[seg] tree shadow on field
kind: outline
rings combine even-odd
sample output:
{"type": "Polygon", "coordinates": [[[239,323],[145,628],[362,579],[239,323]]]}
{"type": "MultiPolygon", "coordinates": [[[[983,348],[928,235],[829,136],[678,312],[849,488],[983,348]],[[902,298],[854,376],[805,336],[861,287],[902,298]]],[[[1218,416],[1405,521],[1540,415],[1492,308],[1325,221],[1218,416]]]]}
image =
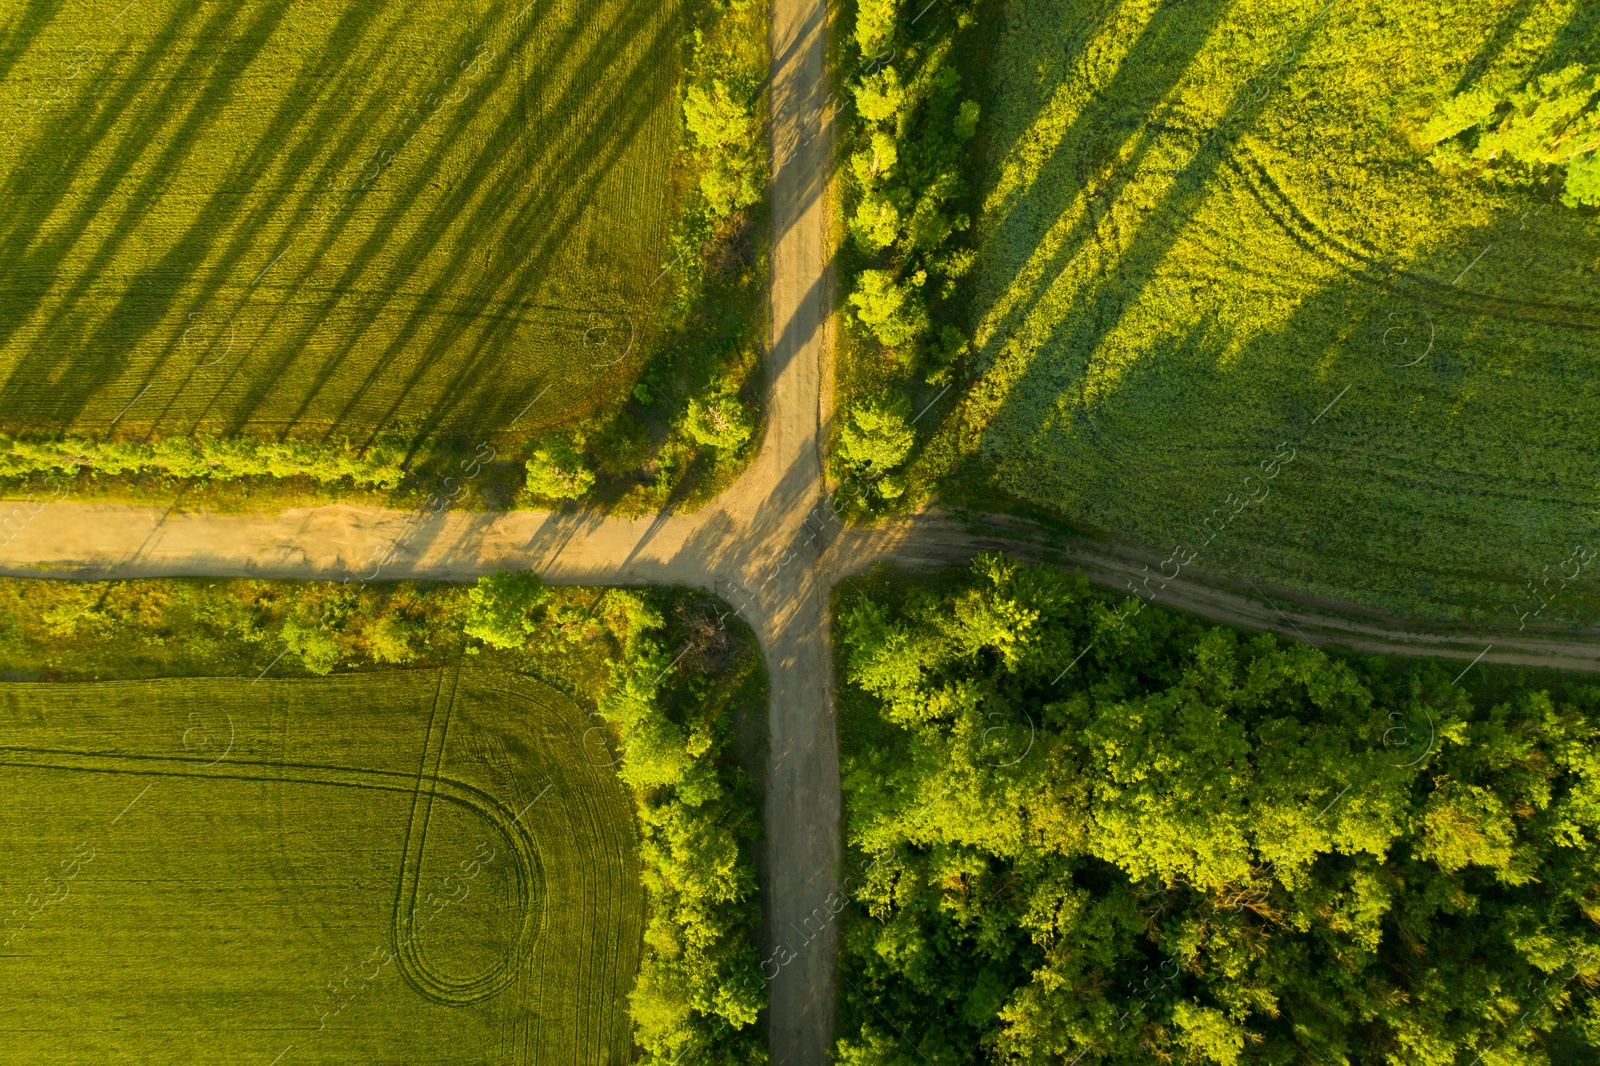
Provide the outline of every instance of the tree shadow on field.
{"type": "MultiPolygon", "coordinates": [[[[513,19],[515,4],[497,7],[457,46],[440,43],[432,74],[391,74],[388,89],[372,87],[404,21],[372,40],[376,5],[350,5],[329,32],[327,49],[295,71],[262,133],[242,149],[174,243],[127,285],[119,268],[135,254],[136,230],[158,216],[164,178],[204,151],[205,131],[244,87],[243,67],[267,55],[283,9],[244,10],[201,17],[198,1],[174,13],[140,55],[109,57],[60,117],[63,129],[82,130],[52,170],[44,141],[12,173],[9,192],[25,208],[0,222],[0,247],[15,250],[0,269],[0,345],[50,301],[37,346],[16,364],[0,391],[0,420],[33,429],[72,426],[95,403],[113,410],[110,392],[144,398],[119,429],[191,433],[207,423],[233,433],[255,426],[307,435],[313,407],[324,437],[352,430],[366,441],[402,414],[413,431],[504,429],[544,380],[515,390],[488,376],[530,321],[634,306],[651,298],[634,261],[657,263],[666,232],[620,233],[619,268],[595,271],[602,307],[546,307],[529,299],[580,225],[596,190],[622,179],[619,165],[671,95],[660,87],[675,77],[678,11],[631,0],[624,5],[578,9],[560,25],[513,19]],[[395,156],[389,170],[319,231],[312,215],[325,194],[301,176],[337,172],[372,146],[370,133],[464,67],[480,37],[501,50],[467,94],[395,156]],[[224,367],[221,341],[196,353],[188,326],[225,334],[247,309],[262,349],[253,358],[243,337],[224,367]],[[110,203],[120,214],[65,285],[51,275],[110,203]],[[89,179],[90,191],[59,225],[51,224],[100,141],[116,137],[109,163],[89,179]],[[528,72],[574,68],[569,80],[546,86],[537,115],[519,97],[528,72]],[[130,375],[126,357],[165,325],[173,334],[130,375]],[[363,237],[334,278],[317,277],[342,238],[363,237]],[[493,119],[463,164],[461,139],[493,119]],[[326,318],[337,309],[345,316],[331,346],[326,318]],[[121,290],[98,315],[94,298],[108,287],[121,290]],[[381,210],[361,216],[362,200],[377,196],[381,210]],[[180,54],[169,78],[157,56],[180,54]],[[219,53],[183,45],[226,40],[219,53]],[[509,152],[524,156],[520,167],[504,164],[509,152]],[[452,231],[470,236],[438,245],[452,231]]],[[[596,390],[581,380],[544,398],[562,422],[596,390]]],[[[379,148],[397,149],[408,128],[394,117],[379,148]]]]}
{"type": "MultiPolygon", "coordinates": [[[[105,169],[54,252],[58,261],[79,238],[95,213],[111,203],[125,203],[113,227],[72,282],[47,328],[51,342],[16,370],[0,393],[0,412],[26,410],[38,385],[18,378],[48,378],[47,403],[32,402],[53,410],[64,426],[73,423],[94,394],[120,374],[120,362],[103,358],[104,352],[128,347],[154,330],[164,318],[180,277],[158,271],[145,274],[147,284],[126,289],[95,331],[83,337],[72,324],[79,305],[121,260],[125,247],[170,178],[202,143],[202,134],[233,97],[247,65],[259,55],[287,11],[268,8],[241,30],[232,33],[231,16],[219,9],[193,33],[198,40],[226,39],[231,43],[216,57],[191,49],[154,97],[143,103],[144,120],[124,135],[118,149],[119,165],[105,169]],[[170,124],[173,129],[134,187],[122,198],[111,195],[170,124]],[[188,100],[186,90],[197,81],[202,88],[188,100]]],[[[186,265],[214,235],[206,233],[199,248],[179,246],[164,265],[186,265]]],[[[179,40],[179,18],[174,19],[163,36],[179,40]]],[[[35,165],[43,170],[48,142],[41,142],[35,165]]],[[[38,212],[35,226],[43,225],[48,212],[38,212]]],[[[131,95],[132,74],[128,76],[124,95],[131,95]]],[[[41,285],[37,296],[42,300],[48,291],[41,285]]]]}
{"type": "MultiPolygon", "coordinates": [[[[1600,60],[1600,7],[1593,4],[1578,4],[1530,73],[1534,75],[1549,73],[1563,68],[1572,63],[1594,63],[1600,60]]],[[[1540,5],[1534,0],[1518,0],[1516,6],[1500,19],[1478,53],[1467,66],[1452,91],[1460,93],[1478,82],[1500,57],[1532,15],[1539,11],[1540,5]]]]}
{"type": "MultiPolygon", "coordinates": [[[[1177,544],[1204,549],[1202,567],[1419,617],[1475,617],[1515,630],[1517,587],[1592,537],[1592,492],[1600,477],[1591,428],[1600,414],[1600,380],[1584,372],[1600,354],[1600,303],[1573,280],[1597,253],[1593,230],[1557,208],[1538,217],[1518,210],[1540,206],[1537,193],[1511,192],[1489,226],[1452,234],[1404,270],[1389,265],[1352,235],[1320,233],[1291,195],[1310,183],[1259,189],[1240,138],[1255,112],[1235,97],[1236,115],[1194,156],[1109,265],[1083,284],[1064,322],[1009,390],[980,445],[1005,462],[1003,491],[1028,491],[1029,503],[1164,553],[1177,544]],[[1227,197],[1232,256],[1258,227],[1284,255],[1228,276],[1227,306],[1152,291],[1153,276],[1208,197],[1227,197]],[[1089,365],[1121,325],[1140,344],[1114,381],[1087,401],[1089,365]],[[1280,447],[1298,452],[1261,506],[1232,510],[1280,447]],[[1181,305],[1180,322],[1162,322],[1167,309],[1181,305]]],[[[1592,616],[1600,597],[1570,590],[1566,620],[1592,616]]],[[[1060,275],[1077,248],[1068,246],[1040,269],[1046,286],[1060,275]]],[[[1043,291],[1010,319],[1013,327],[1039,311],[1043,291]]]]}
{"type": "Polygon", "coordinates": [[[35,39],[50,22],[61,5],[44,0],[34,0],[24,8],[15,12],[8,24],[0,28],[0,85],[8,77],[19,59],[28,52],[35,39]]]}
{"type": "MultiPolygon", "coordinates": [[[[554,37],[530,23],[502,53],[503,58],[450,116],[449,133],[413,168],[398,156],[396,166],[412,171],[408,184],[388,197],[386,210],[336,280],[323,284],[322,311],[331,310],[343,292],[357,288],[370,259],[402,234],[393,257],[400,265],[385,275],[336,351],[326,355],[289,422],[300,419],[340,373],[371,363],[362,380],[338,383],[342,404],[326,435],[356,430],[369,440],[424,386],[431,397],[407,432],[432,432],[463,412],[472,415],[474,430],[499,430],[525,405],[527,397],[482,378],[483,371],[505,357],[502,349],[523,323],[514,310],[537,306],[519,298],[546,271],[570,228],[646,116],[649,95],[639,92],[652,75],[650,64],[639,64],[619,80],[615,69],[621,55],[637,43],[639,20],[621,18],[617,29],[608,10],[579,20],[554,37]],[[508,109],[465,168],[451,166],[451,153],[475,118],[500,106],[497,95],[517,87],[522,52],[531,44],[542,51],[529,65],[553,65],[587,41],[594,41],[581,77],[560,87],[555,113],[526,132],[522,106],[508,109]],[[439,263],[438,238],[448,226],[492,237],[520,238],[519,222],[525,218],[538,224],[536,243],[517,259],[493,244],[460,242],[425,293],[402,293],[405,284],[439,263]],[[410,309],[378,359],[351,360],[388,311],[410,309]],[[568,163],[561,189],[524,187],[525,173],[549,173],[568,163]],[[345,424],[374,389],[393,394],[384,410],[361,412],[359,424],[345,424]],[[502,166],[503,156],[515,144],[532,157],[525,171],[502,166]],[[456,345],[473,349],[441,387],[441,372],[456,345]],[[458,275],[471,267],[484,274],[473,294],[461,294],[458,275]],[[406,226],[420,204],[427,204],[421,224],[406,226]],[[449,188],[441,199],[429,192],[441,183],[449,188]],[[414,365],[404,372],[394,364],[404,356],[414,365]],[[500,314],[484,316],[487,306],[496,306],[500,314]]],[[[243,400],[227,414],[231,432],[248,426],[271,403],[271,390],[310,346],[321,325],[320,316],[303,324],[267,368],[236,366],[232,375],[248,383],[243,400]]],[[[346,211],[324,236],[277,308],[290,310],[295,292],[303,290],[355,216],[346,211]]],[[[659,26],[648,47],[658,50],[667,30],[659,26]]]]}
{"type": "Polygon", "coordinates": [[[120,133],[116,148],[77,208],[52,236],[42,237],[44,226],[64,203],[75,180],[97,146],[118,128],[122,118],[143,98],[164,55],[174,50],[186,23],[202,6],[202,0],[194,0],[185,8],[178,9],[124,76],[114,69],[114,57],[109,56],[67,110],[60,114],[49,113],[50,130],[84,130],[70,145],[46,137],[12,168],[11,179],[3,193],[8,209],[0,221],[0,293],[7,313],[0,317],[0,344],[4,344],[38,307],[47,294],[54,272],[91,220],[133,168],[169,116],[146,105],[144,120],[120,133]]]}
{"type": "MultiPolygon", "coordinates": [[[[455,224],[472,233],[494,234],[515,250],[494,248],[485,265],[482,247],[462,242],[455,248],[360,385],[346,395],[336,421],[343,423],[376,385],[394,389],[387,370],[404,352],[422,353],[379,417],[360,419],[365,424],[381,424],[396,417],[417,388],[438,393],[424,407],[419,431],[430,435],[466,414],[486,433],[503,427],[524,399],[500,387],[484,373],[503,359],[522,322],[504,309],[517,306],[519,294],[534,290],[599,188],[612,173],[648,119],[660,95],[647,90],[660,76],[660,68],[645,61],[618,75],[622,55],[641,44],[648,57],[672,46],[673,19],[605,19],[577,66],[584,74],[563,86],[549,117],[522,133],[523,117],[510,109],[464,173],[452,176],[451,188],[397,256],[406,266],[394,281],[397,288],[439,258],[430,254],[436,230],[455,224]],[[477,287],[465,312],[441,318],[438,306],[448,299],[456,277],[474,264],[480,261],[477,287]],[[500,165],[501,152],[512,144],[527,152],[526,173],[562,175],[561,185],[524,183],[520,171],[500,165]],[[472,351],[442,388],[432,383],[453,348],[472,351]]],[[[380,303],[325,366],[318,388],[356,348],[387,305],[380,303]]],[[[598,301],[627,306],[644,294],[619,291],[597,293],[598,301]]],[[[584,403],[581,394],[550,398],[569,407],[584,403]]],[[[483,108],[496,90],[489,85],[476,102],[483,108]]]]}
{"type": "MultiPolygon", "coordinates": [[[[1199,148],[1177,172],[1164,195],[1136,223],[1136,231],[1125,247],[1077,300],[1067,334],[1033,339],[1067,353],[1069,362],[1032,358],[1006,396],[989,425],[1037,425],[1068,381],[1076,381],[1081,396],[1086,387],[1089,362],[1211,196],[1211,183],[1259,111],[1258,103],[1281,89],[1292,67],[1267,83],[1253,78],[1233,94],[1223,118],[1211,131],[1178,131],[1160,101],[1181,76],[1181,68],[1128,73],[1129,83],[1108,87],[1074,127],[1024,195],[1043,200],[1037,235],[1019,231],[1010,235],[1016,246],[1033,248],[1055,218],[1049,209],[1057,190],[1074,188],[1086,182],[1099,188],[1065,238],[1047,259],[1018,264],[1009,284],[995,290],[1014,300],[993,325],[996,339],[1023,332],[1054,282],[1080,254],[1098,247],[1102,217],[1135,180],[1157,140],[1148,135],[1123,159],[1123,145],[1142,128],[1177,134],[1199,148]],[[1125,93],[1149,103],[1151,114],[1116,106],[1109,101],[1125,93]],[[1103,145],[1094,143],[1100,129],[1107,129],[1103,145]],[[1096,170],[1103,175],[1097,182],[1090,175],[1096,170]]],[[[1131,68],[1159,67],[1174,56],[1187,66],[1204,34],[1171,28],[1148,30],[1119,68],[1116,82],[1131,68]]],[[[987,452],[995,445],[993,428],[985,431],[981,449],[987,452]]],[[[1304,49],[1308,30],[1289,42],[1304,49]]],[[[1002,226],[1022,217],[1015,205],[1002,226]]]]}
{"type": "MultiPolygon", "coordinates": [[[[1034,84],[1037,95],[1030,105],[1038,116],[1048,105],[1055,85],[1074,77],[1074,65],[1085,60],[1089,45],[1109,17],[1115,13],[1123,0],[1101,0],[1092,6],[1048,5],[1032,0],[1020,3],[1003,0],[987,0],[985,13],[992,24],[984,28],[993,38],[987,47],[997,54],[990,67],[1010,61],[1002,49],[1008,33],[1008,19],[1041,18],[1045,24],[1038,26],[1037,42],[1059,41],[1061,49],[1051,48],[1041,57],[1036,53],[1025,58],[1036,63],[1039,78],[1034,84]]],[[[1030,121],[1015,124],[1009,140],[1002,142],[987,128],[987,123],[981,124],[977,136],[983,145],[984,173],[998,170],[986,161],[1004,161],[1016,150],[1021,139],[1034,124],[1030,121]]],[[[1017,107],[1019,101],[993,99],[995,109],[1017,107]]]]}
{"type": "MultiPolygon", "coordinates": [[[[1027,262],[1019,262],[1010,284],[1002,292],[1026,308],[1020,315],[1015,308],[996,326],[1001,333],[1016,328],[1039,296],[1033,290],[1052,281],[1064,265],[1095,238],[1097,202],[1111,203],[1135,177],[1151,142],[1147,139],[1125,162],[1118,162],[1125,145],[1157,118],[1163,102],[1176,86],[1226,10],[1226,0],[1204,0],[1200,5],[1163,5],[1152,16],[1107,85],[1087,103],[1028,186],[1017,193],[987,240],[992,248],[1035,248],[1054,220],[1055,198],[1060,190],[1091,186],[1097,189],[1082,217],[1065,237],[1055,261],[1034,274],[1039,280],[1017,294],[1027,262]]],[[[1179,204],[1168,208],[1175,214],[1186,209],[1179,204]]],[[[1040,100],[1041,108],[1048,106],[1048,98],[1040,100]]],[[[1190,168],[1202,162],[1198,156],[1190,168]]]]}
{"type": "MultiPolygon", "coordinates": [[[[292,177],[311,167],[320,149],[335,145],[320,168],[324,173],[354,162],[361,149],[361,134],[379,121],[395,95],[409,91],[402,78],[391,78],[383,89],[371,88],[379,66],[404,28],[397,26],[368,50],[372,59],[358,67],[350,64],[365,17],[358,21],[351,12],[330,37],[346,44],[322,66],[301,72],[295,88],[310,97],[332,69],[342,71],[341,81],[321,99],[308,123],[292,91],[273,120],[272,133],[284,132],[281,143],[272,135],[260,139],[243,165],[235,169],[240,181],[264,170],[289,145],[288,130],[303,123],[309,130],[285,156],[283,170],[292,177]]],[[[257,285],[311,226],[319,190],[315,183],[304,186],[291,210],[293,220],[261,251],[252,251],[264,231],[296,189],[292,181],[282,181],[262,206],[253,210],[254,225],[239,225],[227,249],[212,266],[199,294],[186,300],[211,327],[222,321],[233,322],[257,289],[257,285]],[[238,290],[222,307],[212,308],[220,292],[238,290]]],[[[182,322],[151,370],[152,379],[172,368],[184,376],[168,399],[168,408],[192,384],[204,389],[211,361],[231,363],[230,377],[244,360],[214,356],[209,348],[197,354],[186,348],[182,322]]],[[[164,269],[174,273],[189,262],[203,263],[209,254],[206,212],[165,258],[164,269]]],[[[221,191],[206,205],[218,226],[225,223],[241,198],[221,191]]],[[[192,433],[209,406],[190,413],[181,429],[192,433]]],[[[212,404],[223,385],[213,387],[212,404]]]]}
{"type": "MultiPolygon", "coordinates": [[[[117,229],[96,254],[101,271],[84,271],[53,317],[46,337],[48,350],[70,353],[101,352],[132,344],[123,310],[133,310],[132,321],[139,322],[141,310],[147,317],[146,334],[168,318],[181,285],[211,257],[214,247],[225,238],[241,201],[240,188],[249,189],[255,176],[270,172],[281,162],[291,172],[306,165],[315,151],[320,119],[344,115],[349,123],[371,118],[354,106],[355,85],[373,77],[370,65],[340,83],[310,110],[309,132],[297,140],[293,130],[308,121],[305,103],[331,71],[345,67],[360,42],[363,27],[374,8],[351,7],[329,38],[339,50],[324,54],[322,65],[302,70],[266,130],[223,179],[200,208],[193,223],[158,262],[140,272],[134,286],[94,332],[84,335],[77,327],[103,271],[112,266],[135,227],[146,220],[146,213],[130,206],[117,229]]],[[[285,183],[255,213],[254,221],[232,226],[233,236],[212,277],[233,277],[249,267],[242,261],[265,224],[271,221],[295,189],[285,183]]],[[[65,393],[60,402],[74,405],[62,415],[68,424],[121,367],[96,360],[82,359],[51,388],[65,393]]],[[[185,350],[185,327],[204,314],[213,285],[199,298],[185,299],[194,312],[174,329],[163,354],[145,371],[143,385],[163,378],[169,359],[202,363],[209,353],[185,350]]],[[[208,98],[218,107],[234,90],[230,82],[239,80],[245,60],[241,57],[229,84],[208,86],[208,98]]],[[[207,107],[198,103],[187,119],[197,128],[204,124],[207,107]]],[[[192,382],[183,379],[166,399],[168,404],[192,382]]],[[[307,191],[294,211],[303,215],[312,193],[307,191]]],[[[158,418],[142,413],[139,421],[154,426],[158,418]]],[[[176,145],[165,152],[170,160],[180,150],[176,145]]]]}
{"type": "Polygon", "coordinates": [[[1516,6],[1498,21],[1493,31],[1485,41],[1477,54],[1467,65],[1452,91],[1457,94],[1474,85],[1495,62],[1509,45],[1535,8],[1536,0],[1518,0],[1516,6]]]}
{"type": "Polygon", "coordinates": [[[1572,63],[1600,63],[1600,5],[1589,2],[1576,4],[1570,18],[1553,40],[1544,60],[1537,65],[1533,73],[1541,74],[1559,70],[1572,63]]]}

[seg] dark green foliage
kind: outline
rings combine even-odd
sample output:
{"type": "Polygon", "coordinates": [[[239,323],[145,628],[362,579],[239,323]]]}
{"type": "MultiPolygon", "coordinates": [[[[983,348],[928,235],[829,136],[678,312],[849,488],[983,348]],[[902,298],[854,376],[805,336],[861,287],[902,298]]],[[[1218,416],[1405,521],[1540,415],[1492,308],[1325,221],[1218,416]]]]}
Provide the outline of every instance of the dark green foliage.
{"type": "Polygon", "coordinates": [[[595,438],[591,445],[598,470],[603,474],[614,477],[635,471],[648,459],[650,441],[647,429],[639,419],[625,410],[618,413],[595,438]]]}
{"type": "Polygon", "coordinates": [[[729,631],[695,611],[680,617],[674,644],[655,604],[641,594],[632,596],[623,657],[613,666],[612,684],[598,711],[619,737],[619,775],[634,791],[639,815],[649,912],[639,981],[631,997],[636,1039],[647,1063],[739,1064],[755,1066],[766,1061],[766,1047],[753,1027],[765,1001],[765,981],[755,980],[760,917],[752,853],[760,828],[750,783],[731,755],[734,713],[741,700],[761,695],[746,646],[741,669],[730,678],[713,679],[731,649],[729,631]]]}
{"type": "Polygon", "coordinates": [[[842,597],[837,633],[846,684],[840,697],[852,908],[843,925],[845,979],[837,1061],[854,1066],[896,1063],[1298,1063],[1544,1066],[1543,1034],[1600,1049],[1600,865],[1600,687],[1575,684],[1551,690],[1475,670],[1498,687],[1474,695],[1452,683],[1461,665],[1339,658],[1314,648],[1212,627],[1157,609],[1121,612],[1075,577],[987,556],[945,586],[897,591],[877,581],[842,597]]]}

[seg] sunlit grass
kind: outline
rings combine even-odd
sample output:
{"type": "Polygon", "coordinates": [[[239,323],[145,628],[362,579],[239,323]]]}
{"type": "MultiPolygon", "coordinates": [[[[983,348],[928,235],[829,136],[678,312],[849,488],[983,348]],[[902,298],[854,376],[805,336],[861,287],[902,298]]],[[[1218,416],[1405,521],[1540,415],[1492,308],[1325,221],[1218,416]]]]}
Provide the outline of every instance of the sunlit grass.
{"type": "Polygon", "coordinates": [[[118,15],[121,0],[74,0],[48,13],[14,15],[0,65],[0,109],[27,103],[28,115],[0,131],[0,188],[9,207],[0,220],[0,424],[9,429],[176,435],[194,431],[365,437],[375,431],[486,433],[502,428],[528,400],[551,388],[520,429],[572,422],[628,386],[666,286],[653,286],[667,238],[668,174],[676,143],[677,5],[621,1],[529,5],[470,0],[440,4],[253,3],[241,5],[140,0],[118,15]]]}
{"type": "MultiPolygon", "coordinates": [[[[1534,603],[1525,586],[1579,543],[1598,545],[1600,376],[1595,375],[1600,229],[1593,214],[1546,204],[1546,194],[1498,187],[1431,167],[1414,128],[1468,76],[1543,70],[1573,60],[1591,27],[1576,4],[1459,6],[1445,22],[1434,7],[1338,0],[1317,19],[1323,4],[1280,0],[1184,5],[1110,3],[1093,10],[1020,0],[1008,6],[986,113],[992,118],[973,321],[979,366],[993,368],[972,388],[955,438],[984,457],[993,488],[1088,527],[1165,552],[1178,543],[1199,550],[1197,564],[1385,609],[1516,625],[1534,603]],[[1283,444],[1299,451],[1262,499],[1234,512],[1234,501],[1262,487],[1245,481],[1283,444]]],[[[1591,618],[1600,592],[1575,586],[1536,620],[1591,618]]]]}

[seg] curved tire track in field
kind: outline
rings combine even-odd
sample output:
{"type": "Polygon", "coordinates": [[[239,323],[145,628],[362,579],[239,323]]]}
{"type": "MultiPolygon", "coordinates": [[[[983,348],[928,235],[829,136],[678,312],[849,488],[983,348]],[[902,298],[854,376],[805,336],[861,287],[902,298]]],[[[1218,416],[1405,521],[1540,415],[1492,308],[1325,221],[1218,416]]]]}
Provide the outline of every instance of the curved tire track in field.
{"type": "MultiPolygon", "coordinates": [[[[766,420],[760,449],[743,478],[697,514],[623,519],[588,513],[445,514],[424,522],[425,535],[412,537],[412,514],[338,505],[259,515],[223,515],[124,505],[55,503],[34,515],[0,549],[0,574],[96,580],[183,575],[347,580],[377,560],[388,559],[368,579],[470,580],[493,569],[533,569],[555,584],[683,584],[730,601],[757,633],[770,682],[764,903],[767,944],[793,953],[770,983],[769,1029],[773,1066],[824,1066],[832,1044],[837,927],[828,901],[841,873],[840,792],[827,598],[834,580],[881,560],[919,567],[957,564],[982,551],[1003,549],[1076,567],[1092,581],[1116,588],[1157,559],[1095,543],[1050,537],[1018,520],[989,515],[978,528],[934,512],[880,527],[832,532],[824,511],[820,437],[827,317],[833,302],[824,201],[830,161],[830,128],[820,117],[826,91],[824,0],[773,0],[771,128],[778,164],[772,180],[771,333],[764,358],[766,420]]],[[[1600,672],[1600,633],[1572,642],[1484,634],[1415,632],[1394,621],[1351,622],[1289,591],[1270,609],[1246,596],[1184,577],[1162,590],[1162,603],[1222,621],[1393,654],[1470,658],[1484,642],[1497,645],[1484,659],[1600,672]]],[[[1283,196],[1274,217],[1313,246],[1333,242],[1283,196]]],[[[1515,302],[1474,296],[1476,304],[1526,314],[1515,302]]],[[[416,795],[416,775],[396,775],[389,787],[416,795]]],[[[1449,288],[1431,279],[1411,277],[1420,290],[1449,288]]]]}
{"type": "MultiPolygon", "coordinates": [[[[460,1005],[491,997],[508,987],[517,977],[521,963],[538,931],[533,920],[536,907],[541,928],[543,919],[544,879],[536,848],[528,832],[512,820],[502,804],[494,800],[471,808],[513,849],[518,911],[522,914],[522,925],[509,950],[489,970],[467,978],[449,976],[429,965],[415,924],[434,798],[461,802],[455,791],[463,785],[440,775],[459,678],[459,668],[440,671],[440,680],[413,789],[411,810],[407,822],[401,871],[392,918],[392,933],[400,972],[418,993],[438,1003],[460,1005]]],[[[485,791],[474,789],[478,795],[489,798],[485,791]]]]}
{"type": "MultiPolygon", "coordinates": [[[[518,966],[542,928],[544,920],[543,871],[531,833],[512,822],[511,811],[487,792],[451,778],[434,775],[427,780],[426,803],[438,798],[464,809],[500,834],[512,852],[518,905],[522,913],[522,924],[508,951],[487,971],[464,979],[431,970],[415,948],[417,937],[403,933],[399,896],[394,917],[397,962],[406,980],[423,996],[444,1004],[465,1004],[485,998],[503,990],[516,976],[518,966]]],[[[233,758],[214,764],[203,758],[84,752],[42,747],[0,747],[0,765],[75,772],[116,774],[137,777],[254,781],[317,785],[399,793],[415,797],[424,792],[415,775],[326,764],[268,762],[233,758]]],[[[407,832],[406,861],[411,861],[411,833],[407,832]]],[[[420,868],[422,840],[418,841],[417,860],[420,868]]]]}
{"type": "Polygon", "coordinates": [[[1268,166],[1242,145],[1226,161],[1261,208],[1283,232],[1314,257],[1330,263],[1354,278],[1462,314],[1486,313],[1496,318],[1585,331],[1600,330],[1600,308],[1515,298],[1456,289],[1453,284],[1415,271],[1400,269],[1382,261],[1376,249],[1364,248],[1353,239],[1332,233],[1312,218],[1275,179],[1268,166]]]}

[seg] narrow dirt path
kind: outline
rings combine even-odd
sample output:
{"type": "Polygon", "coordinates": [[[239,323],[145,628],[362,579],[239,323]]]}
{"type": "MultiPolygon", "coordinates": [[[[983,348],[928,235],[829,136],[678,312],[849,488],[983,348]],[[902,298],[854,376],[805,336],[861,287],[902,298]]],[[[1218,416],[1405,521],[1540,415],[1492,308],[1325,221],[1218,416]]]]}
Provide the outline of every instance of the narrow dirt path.
{"type": "Polygon", "coordinates": [[[830,138],[823,111],[825,93],[825,0],[773,0],[771,130],[776,160],[772,186],[771,334],[765,363],[767,420],[759,453],[743,477],[712,505],[696,514],[625,520],[584,513],[442,513],[431,517],[337,505],[262,515],[221,515],[170,509],[61,501],[43,508],[0,506],[0,574],[96,579],[185,575],[372,580],[411,578],[466,580],[496,568],[531,568],[558,583],[688,584],[716,593],[735,606],[757,633],[771,680],[770,751],[766,803],[766,900],[772,1060],[778,1066],[823,1066],[832,1040],[836,931],[827,910],[840,859],[840,797],[837,747],[831,700],[826,587],[820,578],[818,534],[804,525],[822,493],[818,431],[824,330],[830,305],[825,204],[830,138]]]}
{"type": "Polygon", "coordinates": [[[819,420],[824,333],[830,301],[824,198],[831,142],[822,111],[826,90],[823,0],[774,0],[772,130],[778,165],[773,181],[772,335],[766,360],[767,422],[758,457],[738,483],[701,513],[627,520],[586,513],[443,513],[431,516],[340,505],[295,509],[271,515],[222,515],[171,509],[62,501],[37,511],[0,505],[8,539],[0,544],[0,574],[84,580],[189,575],[372,581],[411,578],[465,581],[495,569],[531,568],[556,584],[684,584],[715,593],[734,606],[757,633],[771,680],[766,872],[772,1057],[775,1066],[824,1066],[832,1039],[837,931],[830,906],[840,864],[840,787],[829,646],[828,595],[835,580],[883,560],[924,567],[962,562],[980,551],[1004,549],[1074,567],[1093,581],[1120,589],[1133,580],[1158,602],[1223,621],[1376,652],[1438,656],[1600,671],[1600,633],[1568,641],[1554,635],[1416,632],[1379,621],[1359,622],[1301,605],[1291,592],[1276,603],[1185,577],[1148,584],[1158,560],[1088,542],[1051,537],[1014,520],[991,516],[985,529],[937,512],[877,528],[826,532],[822,509],[819,420]]]}
{"type": "Polygon", "coordinates": [[[969,519],[932,511],[901,522],[845,531],[829,548],[823,560],[827,586],[879,563],[921,568],[958,565],[985,551],[1004,551],[1025,559],[1056,564],[1080,573],[1091,582],[1224,623],[1274,632],[1315,645],[1331,644],[1362,652],[1512,664],[1584,672],[1600,672],[1600,629],[1565,632],[1553,627],[1520,631],[1511,625],[1495,630],[1465,626],[1451,630],[1359,613],[1354,607],[1341,611],[1294,590],[1256,587],[1241,589],[1225,574],[1204,571],[1166,578],[1161,554],[1055,534],[1007,515],[980,515],[969,519]]]}

